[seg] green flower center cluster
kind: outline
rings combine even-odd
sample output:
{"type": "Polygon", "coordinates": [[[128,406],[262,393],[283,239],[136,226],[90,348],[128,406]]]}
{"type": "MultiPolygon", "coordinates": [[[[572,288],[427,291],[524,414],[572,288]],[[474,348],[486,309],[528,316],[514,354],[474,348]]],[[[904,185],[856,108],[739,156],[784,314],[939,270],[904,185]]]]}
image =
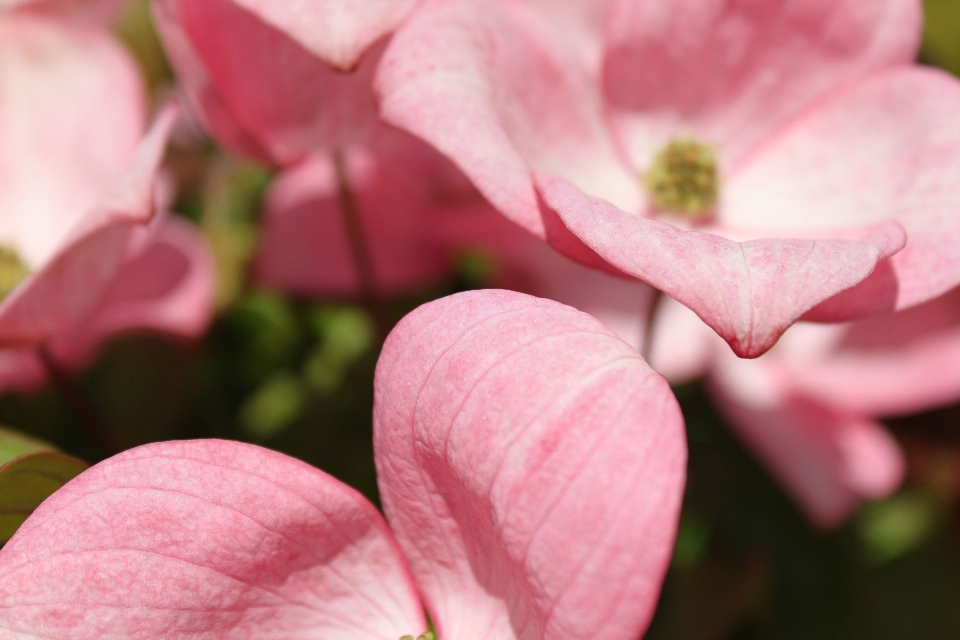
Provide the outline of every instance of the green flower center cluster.
{"type": "Polygon", "coordinates": [[[661,211],[696,216],[701,216],[711,212],[717,201],[719,189],[719,177],[716,157],[712,148],[697,141],[688,139],[676,139],[671,141],[657,155],[643,179],[646,188],[655,207],[661,211]]]}
{"type": "Polygon", "coordinates": [[[436,635],[431,631],[426,631],[415,638],[411,635],[406,635],[400,638],[400,640],[437,640],[436,635]]]}
{"type": "Polygon", "coordinates": [[[0,301],[8,295],[15,289],[18,284],[30,274],[30,269],[20,256],[18,252],[10,246],[0,245],[0,301]]]}

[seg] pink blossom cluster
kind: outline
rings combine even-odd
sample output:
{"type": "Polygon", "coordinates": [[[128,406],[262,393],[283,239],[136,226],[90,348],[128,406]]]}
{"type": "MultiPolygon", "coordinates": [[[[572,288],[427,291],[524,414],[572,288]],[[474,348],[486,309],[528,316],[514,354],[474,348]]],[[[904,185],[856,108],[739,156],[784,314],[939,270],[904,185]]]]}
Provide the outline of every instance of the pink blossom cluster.
{"type": "MultiPolygon", "coordinates": [[[[400,322],[384,343],[375,379],[374,442],[383,514],[340,481],[282,454],[228,441],[161,442],[122,453],[80,475],[39,507],[0,553],[0,638],[400,638],[432,631],[440,640],[638,638],[647,630],[673,547],[687,467],[683,419],[668,383],[703,377],[721,412],[819,526],[840,523],[864,499],[886,496],[903,480],[904,456],[879,419],[960,400],[960,81],[915,64],[922,12],[917,0],[152,0],[154,21],[179,81],[187,110],[230,152],[278,170],[264,202],[264,229],[252,274],[260,283],[300,295],[376,298],[421,289],[449,274],[452,254],[478,248],[497,256],[505,289],[467,292],[426,304],[400,322]]],[[[177,108],[162,107],[147,133],[144,91],[134,65],[104,27],[117,2],[0,0],[0,225],[0,272],[6,249],[30,271],[0,304],[0,376],[12,386],[38,384],[47,359],[78,368],[107,335],[134,327],[196,337],[210,318],[211,262],[193,227],[163,214],[170,197],[160,167],[177,108]]]]}

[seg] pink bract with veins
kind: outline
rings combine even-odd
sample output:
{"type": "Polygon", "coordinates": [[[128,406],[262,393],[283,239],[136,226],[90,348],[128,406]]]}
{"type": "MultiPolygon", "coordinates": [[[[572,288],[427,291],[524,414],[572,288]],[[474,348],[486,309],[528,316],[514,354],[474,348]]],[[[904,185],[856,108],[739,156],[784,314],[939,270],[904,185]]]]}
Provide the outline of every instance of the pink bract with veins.
{"type": "Polygon", "coordinates": [[[671,552],[683,488],[685,449],[682,419],[668,386],[636,353],[595,320],[560,304],[501,290],[462,294],[425,305],[402,321],[387,340],[377,369],[374,420],[376,461],[387,522],[362,496],[320,471],[284,455],[250,445],[220,441],[161,442],[125,452],[88,470],[44,502],[0,552],[0,627],[14,634],[68,638],[157,637],[395,639],[427,630],[426,609],[441,639],[636,639],[648,625],[671,552]]]}
{"type": "Polygon", "coordinates": [[[426,0],[393,36],[375,79],[385,120],[420,136],[454,160],[501,213],[584,264],[643,279],[692,309],[742,357],[760,356],[799,317],[833,322],[920,304],[960,284],[960,83],[946,74],[913,65],[920,33],[921,9],[919,0],[775,0],[768,2],[705,0],[613,0],[596,4],[574,30],[568,12],[583,3],[566,2],[558,20],[541,2],[426,0]],[[702,198],[703,210],[692,216],[670,208],[645,187],[665,152],[678,142],[693,143],[714,157],[715,199],[702,198]]]}
{"type": "Polygon", "coordinates": [[[788,330],[774,348],[753,362],[736,358],[686,309],[674,302],[662,308],[656,321],[650,358],[653,366],[676,383],[706,373],[709,390],[732,427],[771,469],[817,525],[830,526],[840,523],[863,500],[884,497],[896,489],[903,479],[905,464],[899,446],[878,419],[928,410],[960,400],[960,288],[938,298],[901,312],[881,314],[848,324],[827,326],[801,323],[788,330]]]}

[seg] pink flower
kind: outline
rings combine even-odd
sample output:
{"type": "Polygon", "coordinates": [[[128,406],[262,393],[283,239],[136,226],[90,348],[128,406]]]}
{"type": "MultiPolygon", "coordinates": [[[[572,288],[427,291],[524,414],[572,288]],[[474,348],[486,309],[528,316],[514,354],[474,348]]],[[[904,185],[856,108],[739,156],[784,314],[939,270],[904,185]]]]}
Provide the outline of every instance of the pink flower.
{"type": "Polygon", "coordinates": [[[210,314],[211,262],[197,233],[182,224],[162,221],[156,214],[155,177],[177,111],[170,107],[161,112],[153,129],[144,137],[145,93],[134,61],[107,32],[95,24],[36,12],[33,4],[0,16],[0,169],[0,387],[29,387],[43,381],[35,349],[43,347],[69,367],[85,364],[100,341],[116,330],[150,328],[192,337],[203,331],[210,314]]]}
{"type": "MultiPolygon", "coordinates": [[[[305,296],[354,297],[362,292],[362,278],[357,269],[355,232],[361,233],[377,294],[382,296],[413,292],[438,281],[451,271],[451,248],[437,232],[437,226],[462,217],[474,218],[473,212],[490,207],[455,167],[426,144],[392,128],[382,127],[365,145],[350,147],[344,155],[342,168],[329,154],[318,153],[280,173],[265,196],[259,249],[253,272],[254,279],[263,285],[305,296]],[[349,230],[343,210],[345,193],[352,201],[357,229],[349,230]]],[[[487,222],[500,217],[493,211],[487,222]]]]}
{"type": "Polygon", "coordinates": [[[923,411],[960,400],[960,288],[936,299],[901,312],[883,314],[848,324],[830,326],[799,324],[789,329],[769,353],[751,362],[735,358],[689,311],[674,303],[663,308],[657,320],[650,363],[675,382],[706,372],[709,389],[729,423],[765,462],[816,523],[827,527],[841,522],[862,500],[884,497],[898,487],[904,475],[904,461],[899,446],[877,419],[923,411]]]}
{"type": "Polygon", "coordinates": [[[370,81],[387,37],[408,14],[416,0],[366,0],[362,3],[327,0],[305,3],[292,0],[153,0],[154,16],[168,53],[192,106],[220,142],[239,154],[267,164],[287,166],[317,151],[333,151],[364,141],[379,120],[370,81]]]}
{"type": "Polygon", "coordinates": [[[613,0],[595,5],[595,11],[607,10],[604,29],[571,31],[568,20],[554,20],[539,2],[426,0],[395,34],[378,70],[377,83],[385,120],[422,137],[454,160],[502,213],[574,259],[647,281],[695,311],[743,357],[762,354],[799,317],[831,322],[919,304],[960,284],[960,182],[960,85],[945,73],[913,66],[922,12],[918,0],[722,2],[718,0],[613,0]]]}
{"type": "Polygon", "coordinates": [[[377,371],[374,420],[377,467],[387,523],[369,502],[331,477],[289,457],[249,445],[219,441],[159,443],[125,452],[88,470],[44,502],[0,552],[0,626],[14,633],[79,638],[301,637],[394,639],[426,631],[425,607],[441,638],[635,639],[647,628],[671,550],[682,491],[685,460],[682,419],[667,386],[633,351],[592,318],[558,304],[512,293],[486,291],[459,295],[426,305],[401,322],[386,343],[377,371]]]}

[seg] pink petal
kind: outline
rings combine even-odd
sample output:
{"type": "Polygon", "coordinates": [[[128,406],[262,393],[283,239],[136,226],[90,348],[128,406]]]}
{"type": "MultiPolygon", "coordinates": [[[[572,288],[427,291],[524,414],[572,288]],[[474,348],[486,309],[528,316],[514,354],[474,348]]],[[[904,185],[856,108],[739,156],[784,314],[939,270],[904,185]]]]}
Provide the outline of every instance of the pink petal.
{"type": "Polygon", "coordinates": [[[162,112],[153,128],[143,141],[126,172],[106,195],[81,218],[49,261],[23,281],[0,305],[0,344],[5,346],[20,345],[38,345],[73,325],[86,315],[115,276],[125,257],[132,238],[150,219],[154,212],[154,181],[169,135],[177,116],[177,109],[171,106],[162,112]]]}
{"type": "Polygon", "coordinates": [[[756,240],[740,243],[709,233],[685,231],[670,224],[629,214],[603,201],[590,198],[564,180],[540,175],[537,184],[546,206],[551,208],[565,227],[610,264],[655,286],[694,311],[742,357],[755,357],[765,352],[794,321],[818,303],[864,280],[882,260],[904,247],[904,231],[896,221],[861,230],[856,240],[756,240]]]}
{"type": "MultiPolygon", "coordinates": [[[[443,277],[450,269],[444,250],[430,238],[431,222],[448,208],[432,191],[436,178],[431,166],[420,157],[432,151],[422,143],[412,139],[393,152],[357,147],[345,156],[349,187],[355,198],[365,242],[372,266],[377,288],[386,295],[419,290],[443,277]]],[[[328,156],[315,156],[280,175],[266,196],[260,247],[255,269],[255,279],[262,284],[303,295],[317,296],[357,296],[360,292],[360,280],[339,200],[339,189],[333,159],[328,156]]]]}
{"type": "Polygon", "coordinates": [[[193,339],[199,337],[209,325],[213,312],[214,266],[213,258],[203,237],[193,225],[174,216],[162,220],[162,226],[140,253],[126,263],[104,293],[96,308],[80,326],[66,334],[57,336],[50,345],[51,352],[58,361],[75,369],[83,367],[92,357],[103,342],[116,333],[147,330],[181,338],[193,339]]]}
{"type": "Polygon", "coordinates": [[[712,330],[690,309],[665,296],[661,301],[653,320],[653,328],[650,334],[650,344],[645,346],[644,354],[651,366],[672,384],[682,384],[703,376],[708,372],[712,359],[717,356],[718,351],[727,352],[726,346],[712,330]]]}
{"type": "Polygon", "coordinates": [[[905,468],[902,452],[896,442],[881,425],[869,419],[840,412],[796,396],[769,394],[761,389],[765,384],[762,379],[772,374],[760,361],[737,360],[711,377],[717,404],[736,432],[781,481],[787,490],[801,505],[812,520],[820,526],[829,527],[839,524],[864,500],[883,497],[894,491],[902,481],[905,468]]]}
{"type": "Polygon", "coordinates": [[[286,33],[327,63],[342,70],[351,70],[366,50],[377,40],[396,29],[413,8],[418,0],[365,0],[359,3],[353,0],[233,0],[240,6],[244,7],[278,29],[286,33]]]}
{"type": "Polygon", "coordinates": [[[395,35],[384,57],[376,80],[384,119],[422,138],[452,159],[497,209],[542,239],[546,232],[529,172],[532,168],[566,177],[582,188],[633,209],[640,202],[639,183],[621,164],[609,136],[594,76],[576,47],[571,47],[538,9],[516,2],[465,0],[437,0],[425,2],[395,35]]]}
{"type": "Polygon", "coordinates": [[[127,0],[0,0],[0,11],[15,9],[28,10],[39,13],[41,12],[63,16],[71,19],[88,20],[95,24],[107,26],[117,18],[127,0]]]}
{"type": "Polygon", "coordinates": [[[31,267],[39,267],[57,250],[71,230],[123,172],[142,135],[145,116],[144,87],[135,63],[127,52],[104,31],[17,13],[0,17],[0,242],[14,245],[31,267]]]}
{"type": "Polygon", "coordinates": [[[861,0],[768,0],[760,2],[731,2],[720,0],[618,0],[609,24],[605,74],[606,93],[625,148],[641,171],[670,138],[695,132],[698,136],[719,145],[724,162],[733,163],[813,102],[848,82],[876,70],[913,61],[918,48],[922,17],[921,4],[915,0],[868,2],[861,0]]]}
{"type": "Polygon", "coordinates": [[[358,493],[316,469],[281,454],[245,444],[210,440],[152,444],[120,454],[88,470],[44,502],[0,553],[0,626],[17,635],[74,638],[272,638],[311,637],[382,640],[425,629],[425,622],[404,562],[379,513],[358,493]]]}
{"type": "Polygon", "coordinates": [[[7,348],[0,350],[0,393],[11,391],[29,392],[43,386],[48,380],[48,371],[34,348],[7,348]]]}
{"type": "MultiPolygon", "coordinates": [[[[820,105],[751,157],[741,171],[730,178],[723,223],[760,232],[764,231],[813,233],[893,219],[904,225],[909,240],[905,249],[891,259],[889,272],[871,288],[860,292],[858,298],[877,299],[884,283],[892,288],[892,295],[879,296],[882,309],[904,308],[935,297],[960,284],[960,121],[960,82],[945,73],[921,68],[906,68],[875,75],[820,105]]],[[[828,320],[852,316],[843,307],[864,305],[850,298],[841,307],[816,317],[828,320]]]]}
{"type": "Polygon", "coordinates": [[[385,510],[420,586],[440,637],[450,640],[479,637],[555,639],[638,638],[648,625],[672,548],[685,474],[685,445],[681,414],[665,381],[650,370],[636,352],[591,317],[559,304],[511,292],[487,290],[456,295],[421,307],[399,324],[386,342],[377,370],[374,418],[376,458],[385,510]]]}
{"type": "Polygon", "coordinates": [[[372,46],[351,72],[345,73],[328,64],[284,33],[231,0],[159,0],[154,6],[160,32],[193,105],[218,139],[256,160],[268,160],[281,165],[292,164],[314,149],[334,149],[363,138],[377,121],[377,109],[371,86],[373,73],[383,45],[372,46]]]}
{"type": "Polygon", "coordinates": [[[850,412],[867,415],[894,415],[922,411],[960,400],[960,288],[930,302],[904,311],[879,315],[850,324],[830,352],[811,362],[794,362],[793,385],[799,392],[850,412]]]}

